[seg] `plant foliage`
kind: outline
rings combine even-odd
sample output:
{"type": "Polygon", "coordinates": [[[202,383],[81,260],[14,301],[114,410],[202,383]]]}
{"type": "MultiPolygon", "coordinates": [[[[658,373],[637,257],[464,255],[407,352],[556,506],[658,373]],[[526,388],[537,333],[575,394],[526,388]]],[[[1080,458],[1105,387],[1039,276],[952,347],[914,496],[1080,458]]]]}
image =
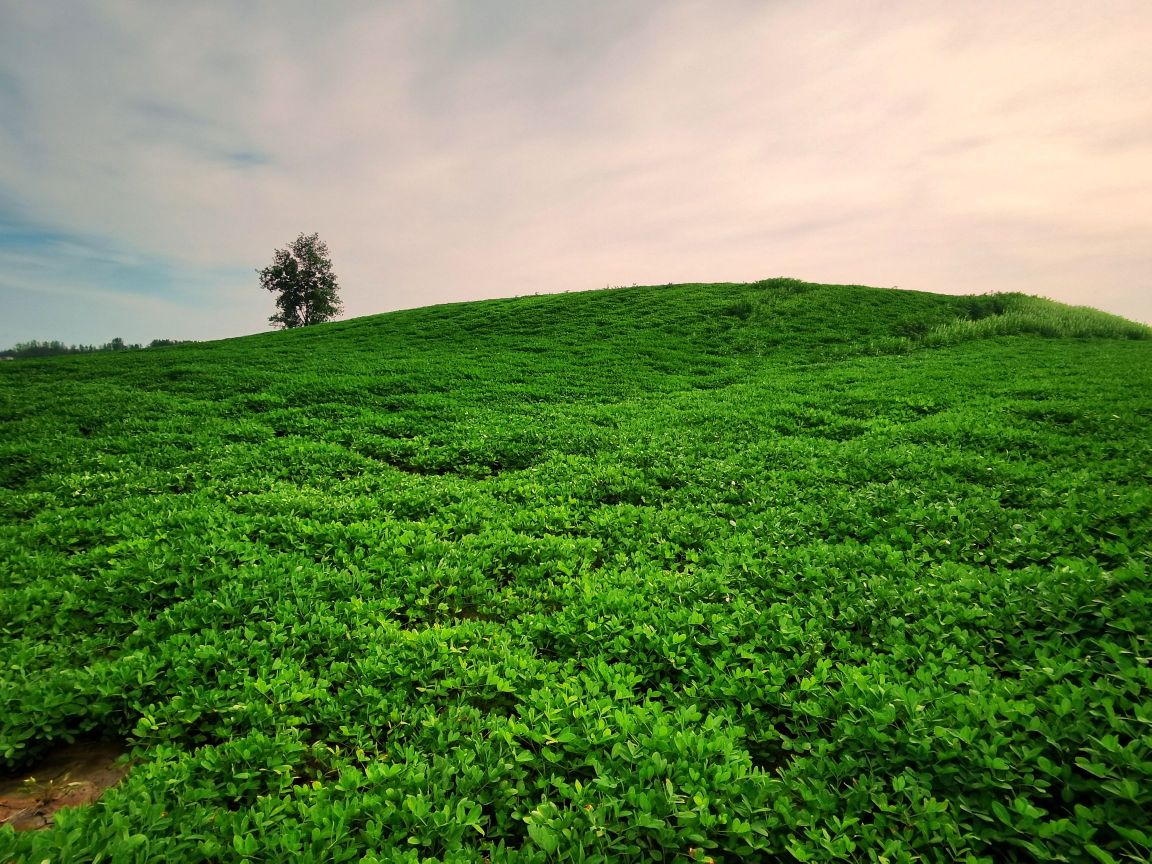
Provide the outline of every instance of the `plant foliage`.
{"type": "MultiPolygon", "coordinates": [[[[108,351],[138,350],[145,346],[138,344],[128,344],[118,337],[102,345],[68,345],[58,340],[46,341],[33,340],[17,344],[11,348],[0,352],[0,357],[12,359],[54,356],[66,354],[78,354],[108,351]]],[[[153,339],[149,344],[149,348],[165,347],[183,344],[189,344],[190,340],[153,339]]]]}
{"type": "Polygon", "coordinates": [[[327,246],[315,233],[310,235],[301,234],[287,248],[275,250],[273,263],[258,272],[262,288],[276,295],[277,312],[269,318],[269,323],[287,329],[323,323],[332,320],[342,312],[342,304],[338,295],[338,284],[332,266],[327,246]]]}
{"type": "Polygon", "coordinates": [[[21,834],[0,828],[0,861],[851,862],[1148,861],[1152,856],[1152,483],[1152,341],[1043,335],[1016,325],[936,341],[900,334],[1007,317],[1016,301],[964,298],[769,279],[752,285],[666,286],[442,306],[224,342],[4,364],[0,383],[0,762],[27,767],[54,742],[90,735],[126,738],[137,762],[126,780],[92,807],[62,811],[50,831],[21,834]]]}

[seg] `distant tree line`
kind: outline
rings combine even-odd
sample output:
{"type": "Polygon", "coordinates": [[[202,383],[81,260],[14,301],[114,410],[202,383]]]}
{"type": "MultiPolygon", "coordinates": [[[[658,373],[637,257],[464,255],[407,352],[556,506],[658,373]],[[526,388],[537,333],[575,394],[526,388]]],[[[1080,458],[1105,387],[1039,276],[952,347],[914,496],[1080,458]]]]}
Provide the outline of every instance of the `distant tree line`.
{"type": "Polygon", "coordinates": [[[184,344],[188,344],[196,340],[153,339],[147,346],[137,343],[125,343],[122,338],[116,337],[109,342],[99,345],[68,345],[59,340],[45,341],[33,340],[16,344],[14,347],[0,353],[0,357],[9,358],[30,358],[74,354],[136,350],[184,344]]]}

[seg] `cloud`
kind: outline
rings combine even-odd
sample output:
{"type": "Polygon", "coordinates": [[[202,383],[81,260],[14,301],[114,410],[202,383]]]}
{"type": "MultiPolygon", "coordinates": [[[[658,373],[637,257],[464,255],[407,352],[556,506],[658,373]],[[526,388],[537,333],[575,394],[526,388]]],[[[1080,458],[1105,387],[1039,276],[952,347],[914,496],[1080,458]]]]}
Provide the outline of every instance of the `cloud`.
{"type": "MultiPolygon", "coordinates": [[[[300,231],[317,231],[330,245],[350,315],[468,298],[650,282],[749,279],[777,275],[954,292],[1020,290],[1099,305],[1152,322],[1146,230],[1152,222],[1152,66],[1141,37],[1152,25],[1152,6],[1119,0],[1103,11],[1068,1],[1000,3],[773,2],[549,4],[414,1],[343,4],[335,11],[300,2],[161,4],[103,2],[65,10],[48,4],[11,4],[0,48],[0,192],[21,221],[133,254],[156,268],[154,294],[217,308],[214,320],[262,330],[266,316],[252,272],[300,231]],[[213,290],[225,280],[236,296],[213,290]]],[[[84,270],[77,258],[31,243],[21,254],[55,258],[55,279],[76,291],[133,292],[84,270]]],[[[157,319],[140,314],[135,327],[160,330],[157,319]]],[[[49,290],[31,277],[11,290],[49,290]]]]}
{"type": "Polygon", "coordinates": [[[152,338],[197,338],[209,333],[216,336],[242,335],[251,328],[219,321],[219,308],[242,308],[249,315],[258,304],[238,292],[250,281],[248,272],[226,267],[182,267],[165,258],[116,245],[105,238],[66,233],[16,219],[0,205],[0,306],[7,312],[0,333],[0,342],[7,345],[36,338],[48,340],[62,338],[72,342],[103,342],[118,334],[130,341],[148,341],[152,338]]]}

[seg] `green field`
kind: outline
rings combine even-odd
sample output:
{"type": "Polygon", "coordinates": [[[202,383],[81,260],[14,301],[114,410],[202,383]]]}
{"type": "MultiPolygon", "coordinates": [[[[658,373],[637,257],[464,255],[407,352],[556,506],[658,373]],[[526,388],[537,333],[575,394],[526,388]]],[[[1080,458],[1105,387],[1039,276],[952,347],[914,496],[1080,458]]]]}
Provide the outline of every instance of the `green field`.
{"type": "Polygon", "coordinates": [[[62,740],[105,737],[132,747],[134,770],[93,806],[61,811],[50,830],[0,833],[0,861],[473,861],[980,861],[1143,861],[1152,857],[1152,330],[1110,316],[1018,295],[959,297],[779,280],[758,283],[648,287],[442,306],[208,344],[0,363],[0,769],[24,769],[62,740]]]}

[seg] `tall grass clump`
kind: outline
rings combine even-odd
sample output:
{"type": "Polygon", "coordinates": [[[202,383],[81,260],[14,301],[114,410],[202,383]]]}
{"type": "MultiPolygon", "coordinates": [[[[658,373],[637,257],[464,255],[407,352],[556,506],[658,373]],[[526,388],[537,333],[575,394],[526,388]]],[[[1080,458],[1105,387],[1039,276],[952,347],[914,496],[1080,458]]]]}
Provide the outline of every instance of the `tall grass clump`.
{"type": "Polygon", "coordinates": [[[937,346],[991,337],[1029,334],[1060,338],[1090,338],[1145,339],[1152,338],[1152,328],[1090,307],[1070,306],[1039,297],[1018,294],[990,295],[996,302],[991,314],[973,316],[938,326],[921,338],[922,344],[937,346]]]}

